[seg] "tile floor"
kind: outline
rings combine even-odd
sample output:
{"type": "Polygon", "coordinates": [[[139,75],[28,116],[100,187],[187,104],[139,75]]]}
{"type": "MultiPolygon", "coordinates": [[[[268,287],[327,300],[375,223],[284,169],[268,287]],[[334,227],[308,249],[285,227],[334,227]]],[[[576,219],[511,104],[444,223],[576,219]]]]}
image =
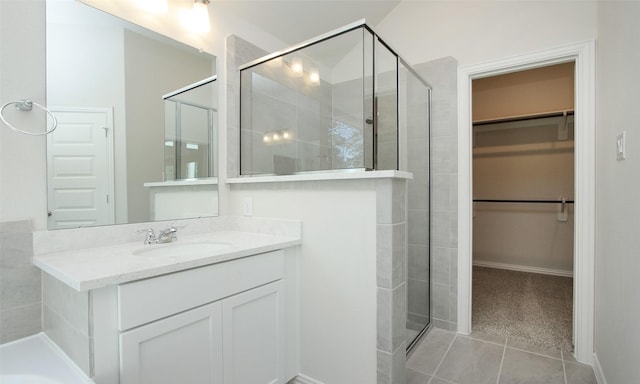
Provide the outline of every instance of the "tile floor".
{"type": "Polygon", "coordinates": [[[502,337],[473,333],[469,336],[463,336],[449,331],[433,328],[415,348],[409,357],[406,384],[519,384],[596,384],[595,374],[590,366],[577,363],[572,356],[559,351],[508,340],[502,337]]]}

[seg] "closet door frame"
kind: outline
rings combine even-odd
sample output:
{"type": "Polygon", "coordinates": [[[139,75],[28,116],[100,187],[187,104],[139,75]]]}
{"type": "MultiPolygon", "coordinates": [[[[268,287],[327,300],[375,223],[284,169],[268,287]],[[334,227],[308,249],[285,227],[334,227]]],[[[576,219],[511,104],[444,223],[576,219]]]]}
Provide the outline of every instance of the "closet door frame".
{"type": "Polygon", "coordinates": [[[471,82],[475,79],[569,62],[575,62],[575,126],[580,128],[575,132],[575,202],[574,253],[574,307],[573,334],[576,361],[592,365],[594,361],[594,302],[595,258],[595,41],[580,43],[508,58],[458,69],[458,281],[457,332],[468,335],[471,331],[472,211],[472,145],[471,82]]]}

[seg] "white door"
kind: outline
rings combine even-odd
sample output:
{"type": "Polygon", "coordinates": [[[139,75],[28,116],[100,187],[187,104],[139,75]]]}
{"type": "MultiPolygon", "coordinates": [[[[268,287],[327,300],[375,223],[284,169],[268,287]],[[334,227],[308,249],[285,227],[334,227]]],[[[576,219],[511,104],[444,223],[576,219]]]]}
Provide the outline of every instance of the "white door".
{"type": "Polygon", "coordinates": [[[282,279],[280,280],[233,296],[223,300],[223,322],[224,384],[284,384],[284,358],[285,346],[284,323],[284,291],[282,279]]]}
{"type": "Polygon", "coordinates": [[[47,138],[48,206],[49,212],[48,229],[114,224],[112,132],[113,128],[112,110],[108,108],[51,108],[58,121],[58,128],[47,138]]]}
{"type": "Polygon", "coordinates": [[[131,330],[120,334],[120,384],[175,384],[179,383],[198,384],[222,384],[222,337],[221,302],[215,302],[131,330]]]}

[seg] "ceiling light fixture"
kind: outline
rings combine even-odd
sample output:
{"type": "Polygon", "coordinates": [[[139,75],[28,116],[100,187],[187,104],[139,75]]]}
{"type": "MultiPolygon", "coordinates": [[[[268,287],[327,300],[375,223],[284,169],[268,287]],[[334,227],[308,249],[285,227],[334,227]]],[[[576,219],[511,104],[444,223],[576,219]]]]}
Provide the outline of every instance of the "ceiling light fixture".
{"type": "Polygon", "coordinates": [[[210,32],[211,29],[209,15],[208,5],[210,1],[208,0],[194,0],[194,2],[191,14],[191,27],[195,32],[204,33],[210,32]]]}

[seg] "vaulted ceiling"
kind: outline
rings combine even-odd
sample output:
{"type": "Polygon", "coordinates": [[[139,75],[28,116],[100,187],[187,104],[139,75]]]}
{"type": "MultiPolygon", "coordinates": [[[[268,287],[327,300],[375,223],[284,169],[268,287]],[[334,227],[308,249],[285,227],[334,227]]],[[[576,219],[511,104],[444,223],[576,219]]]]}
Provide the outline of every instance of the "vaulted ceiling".
{"type": "Polygon", "coordinates": [[[295,44],[337,28],[361,19],[366,19],[369,25],[374,26],[386,16],[399,4],[401,0],[258,0],[212,0],[213,5],[250,22],[288,44],[295,44]]]}

